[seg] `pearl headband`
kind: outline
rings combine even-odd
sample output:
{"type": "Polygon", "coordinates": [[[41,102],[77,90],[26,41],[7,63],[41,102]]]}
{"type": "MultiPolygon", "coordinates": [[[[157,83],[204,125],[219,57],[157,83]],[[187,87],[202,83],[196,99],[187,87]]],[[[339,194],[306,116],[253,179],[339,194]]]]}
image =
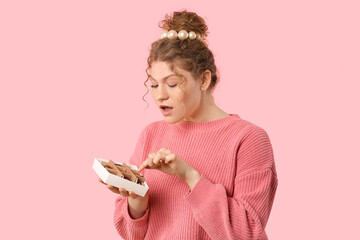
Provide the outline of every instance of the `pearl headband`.
{"type": "Polygon", "coordinates": [[[202,38],[200,34],[196,34],[195,32],[191,31],[189,33],[185,30],[182,30],[177,33],[175,30],[172,30],[168,31],[164,30],[161,35],[161,38],[165,38],[166,37],[170,39],[176,39],[177,37],[181,40],[187,39],[188,38],[192,40],[194,39],[201,40],[202,40],[202,38]]]}

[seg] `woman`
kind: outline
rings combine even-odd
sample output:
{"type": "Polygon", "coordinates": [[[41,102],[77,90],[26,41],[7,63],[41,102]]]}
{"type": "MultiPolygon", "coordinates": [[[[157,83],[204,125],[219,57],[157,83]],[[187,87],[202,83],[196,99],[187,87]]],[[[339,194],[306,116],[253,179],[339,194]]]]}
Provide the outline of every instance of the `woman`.
{"type": "Polygon", "coordinates": [[[115,201],[114,223],[119,234],[125,239],[267,239],[265,228],[273,203],[278,181],[274,161],[272,147],[267,133],[260,127],[239,117],[239,115],[226,113],[214,103],[212,92],[217,82],[216,68],[213,55],[205,42],[207,30],[204,20],[195,13],[186,11],[174,12],[172,17],[167,15],[161,26],[165,30],[161,38],[153,43],[148,60],[147,79],[151,84],[151,95],[164,116],[164,120],[150,123],[141,133],[133,154],[130,159],[130,164],[139,166],[139,170],[145,176],[149,189],[144,198],[122,188],[108,187],[111,191],[120,194],[115,201]]]}

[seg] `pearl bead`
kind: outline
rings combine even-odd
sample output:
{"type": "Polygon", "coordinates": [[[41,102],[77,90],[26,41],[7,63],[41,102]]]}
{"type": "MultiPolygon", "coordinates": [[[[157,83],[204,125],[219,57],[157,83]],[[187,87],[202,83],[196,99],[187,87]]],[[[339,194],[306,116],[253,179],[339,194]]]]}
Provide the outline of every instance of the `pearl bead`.
{"type": "Polygon", "coordinates": [[[196,38],[198,39],[196,40],[201,40],[202,38],[200,34],[197,34],[196,38]]]}
{"type": "Polygon", "coordinates": [[[177,38],[177,32],[174,30],[170,30],[168,33],[167,37],[170,39],[174,39],[177,38]]]}
{"type": "Polygon", "coordinates": [[[161,35],[161,38],[167,37],[168,33],[168,31],[164,30],[161,35]]]}
{"type": "Polygon", "coordinates": [[[189,34],[189,38],[192,40],[196,38],[196,33],[192,31],[190,31],[189,34]]]}
{"type": "Polygon", "coordinates": [[[178,34],[178,38],[181,40],[187,39],[188,37],[188,32],[185,30],[181,30],[178,34]]]}

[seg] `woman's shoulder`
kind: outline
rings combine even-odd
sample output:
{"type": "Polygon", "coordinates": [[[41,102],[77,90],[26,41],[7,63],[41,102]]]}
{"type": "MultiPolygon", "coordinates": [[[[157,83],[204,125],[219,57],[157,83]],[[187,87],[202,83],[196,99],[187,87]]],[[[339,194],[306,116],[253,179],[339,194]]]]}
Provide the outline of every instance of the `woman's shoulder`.
{"type": "Polygon", "coordinates": [[[150,133],[154,131],[156,131],[160,128],[164,128],[166,126],[166,122],[164,120],[160,120],[158,121],[154,121],[147,124],[145,126],[142,130],[141,134],[145,134],[145,135],[150,133]]]}
{"type": "Polygon", "coordinates": [[[244,119],[244,118],[239,117],[234,120],[234,121],[231,127],[231,131],[235,131],[236,132],[238,137],[236,138],[238,143],[239,144],[248,143],[251,145],[256,143],[257,144],[271,145],[271,142],[270,137],[267,131],[260,125],[252,121],[244,119]]]}
{"type": "Polygon", "coordinates": [[[259,132],[264,132],[266,133],[265,129],[261,126],[254,122],[247,120],[242,117],[241,117],[236,114],[237,115],[234,115],[238,117],[234,118],[233,125],[235,127],[242,130],[244,132],[249,134],[259,132]]]}
{"type": "Polygon", "coordinates": [[[153,121],[147,124],[144,128],[144,129],[149,130],[156,128],[163,127],[167,124],[166,123],[164,120],[159,120],[157,121],[153,121]]]}

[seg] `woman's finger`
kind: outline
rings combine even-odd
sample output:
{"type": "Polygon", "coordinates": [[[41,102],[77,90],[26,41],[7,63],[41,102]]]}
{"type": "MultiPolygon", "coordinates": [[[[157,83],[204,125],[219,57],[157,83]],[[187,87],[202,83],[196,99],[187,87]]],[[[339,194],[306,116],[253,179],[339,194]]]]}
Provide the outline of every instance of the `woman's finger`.
{"type": "Polygon", "coordinates": [[[129,196],[128,190],[127,192],[124,188],[119,188],[119,192],[122,196],[127,197],[129,196]]]}
{"type": "Polygon", "coordinates": [[[129,196],[134,199],[138,198],[140,196],[131,191],[129,191],[129,196]]]}
{"type": "Polygon", "coordinates": [[[153,162],[153,164],[157,165],[159,164],[161,160],[165,158],[165,154],[161,152],[157,152],[155,155],[155,156],[152,162],[153,162]]]}
{"type": "Polygon", "coordinates": [[[172,161],[175,160],[176,157],[175,154],[172,153],[172,154],[167,155],[165,159],[165,163],[167,164],[172,161]]]}
{"type": "Polygon", "coordinates": [[[156,153],[150,153],[148,157],[145,161],[147,162],[147,167],[150,167],[150,169],[153,165],[153,159],[156,155],[156,153]]]}
{"type": "Polygon", "coordinates": [[[118,193],[119,195],[119,192],[117,188],[112,186],[108,184],[103,182],[101,178],[98,179],[99,181],[100,182],[105,185],[106,185],[108,189],[115,193],[118,193]]]}
{"type": "Polygon", "coordinates": [[[147,156],[149,157],[143,161],[139,167],[138,171],[140,172],[145,168],[149,168],[150,166],[149,167],[150,163],[152,167],[152,161],[155,154],[156,153],[151,153],[147,156]]]}
{"type": "Polygon", "coordinates": [[[147,159],[143,162],[142,162],[138,169],[138,172],[141,172],[144,168],[148,167],[148,159],[147,159]]]}
{"type": "Polygon", "coordinates": [[[172,154],[171,150],[170,150],[163,148],[161,149],[164,149],[161,151],[167,155],[170,154],[172,154]]]}
{"type": "Polygon", "coordinates": [[[118,188],[115,187],[108,184],[107,185],[108,189],[115,193],[119,194],[120,193],[118,188]]]}
{"type": "Polygon", "coordinates": [[[99,180],[98,178],[99,182],[102,182],[100,183],[105,184],[100,177],[99,180]]]}

